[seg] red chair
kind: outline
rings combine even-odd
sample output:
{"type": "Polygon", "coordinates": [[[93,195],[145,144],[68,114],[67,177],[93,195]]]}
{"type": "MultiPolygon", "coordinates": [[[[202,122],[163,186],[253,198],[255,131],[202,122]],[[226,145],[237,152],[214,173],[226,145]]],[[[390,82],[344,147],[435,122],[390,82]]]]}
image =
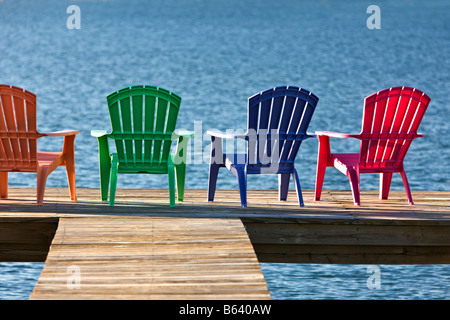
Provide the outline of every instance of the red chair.
{"type": "Polygon", "coordinates": [[[423,137],[417,130],[429,103],[430,99],[426,94],[416,89],[407,87],[394,87],[380,91],[365,98],[361,134],[346,134],[322,131],[315,132],[319,139],[319,144],[315,196],[316,201],[320,200],[321,193],[326,167],[333,166],[349,178],[355,205],[360,205],[360,173],[380,173],[380,199],[387,199],[391,182],[392,174],[396,172],[401,174],[410,205],[414,205],[408,181],[404,170],[403,161],[411,142],[416,138],[423,137]],[[340,138],[355,138],[361,140],[359,153],[331,153],[329,137],[340,138]]]}
{"type": "Polygon", "coordinates": [[[68,130],[50,133],[38,133],[36,123],[36,96],[32,93],[17,87],[6,85],[0,85],[0,198],[8,198],[8,172],[37,172],[37,205],[42,205],[47,176],[59,166],[66,166],[67,174],[69,185],[71,200],[76,200],[75,173],[74,146],[75,136],[79,131],[68,130]],[[37,152],[37,139],[44,136],[64,136],[64,143],[62,152],[37,152]]]}

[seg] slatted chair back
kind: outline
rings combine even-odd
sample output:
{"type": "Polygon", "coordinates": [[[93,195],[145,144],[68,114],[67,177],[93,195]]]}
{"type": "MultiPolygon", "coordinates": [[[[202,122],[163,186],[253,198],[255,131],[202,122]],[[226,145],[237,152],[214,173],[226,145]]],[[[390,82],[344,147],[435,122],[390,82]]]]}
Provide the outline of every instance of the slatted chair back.
{"type": "Polygon", "coordinates": [[[379,170],[384,172],[389,171],[399,171],[402,167],[404,158],[412,140],[418,137],[417,130],[430,101],[429,97],[421,91],[410,87],[394,87],[380,91],[365,98],[362,125],[362,129],[360,135],[361,140],[360,157],[360,171],[363,172],[366,170],[371,172],[379,170]]]}
{"type": "Polygon", "coordinates": [[[39,136],[36,125],[36,95],[21,88],[7,85],[0,85],[0,102],[1,106],[0,111],[0,171],[16,171],[35,172],[37,167],[37,139],[39,136]]]}
{"type": "Polygon", "coordinates": [[[179,96],[164,89],[151,86],[135,86],[126,88],[110,94],[107,98],[112,128],[110,137],[114,139],[119,161],[119,171],[128,171],[133,172],[141,170],[145,173],[149,166],[156,168],[160,167],[162,173],[167,173],[167,166],[172,140],[172,134],[175,129],[181,100],[179,96]]]}
{"type": "Polygon", "coordinates": [[[293,169],[295,159],[302,141],[309,137],[306,132],[317,104],[319,98],[307,90],[292,86],[283,86],[263,91],[250,97],[248,103],[248,144],[247,169],[249,173],[257,172],[264,168],[272,167],[277,169],[275,173],[291,173],[293,169]]]}

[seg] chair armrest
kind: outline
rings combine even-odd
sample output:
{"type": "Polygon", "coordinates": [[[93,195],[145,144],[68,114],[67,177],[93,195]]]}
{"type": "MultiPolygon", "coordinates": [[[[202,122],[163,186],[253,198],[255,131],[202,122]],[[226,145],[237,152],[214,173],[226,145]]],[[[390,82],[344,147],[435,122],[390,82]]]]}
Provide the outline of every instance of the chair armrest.
{"type": "Polygon", "coordinates": [[[96,137],[98,138],[103,136],[107,136],[108,134],[106,130],[91,130],[91,136],[96,137]]]}
{"type": "Polygon", "coordinates": [[[222,132],[218,130],[208,130],[207,129],[206,134],[219,138],[223,138],[228,139],[237,138],[244,139],[248,137],[248,135],[246,134],[230,134],[222,132]]]}
{"type": "Polygon", "coordinates": [[[74,161],[74,146],[75,136],[80,132],[77,130],[62,130],[60,131],[44,133],[39,133],[39,137],[49,136],[50,137],[64,137],[64,139],[62,155],[63,158],[66,163],[73,163],[74,161]]]}
{"type": "Polygon", "coordinates": [[[180,137],[189,138],[193,138],[194,136],[194,131],[191,131],[182,129],[178,129],[173,132],[172,137],[174,139],[176,139],[180,137]]]}
{"type": "Polygon", "coordinates": [[[63,130],[61,131],[45,133],[40,133],[41,136],[49,136],[53,137],[64,136],[70,136],[78,134],[80,132],[77,130],[63,130]]]}
{"type": "Polygon", "coordinates": [[[336,138],[355,138],[359,139],[360,138],[360,134],[347,134],[334,132],[326,131],[316,131],[315,134],[317,136],[324,136],[336,138]]]}

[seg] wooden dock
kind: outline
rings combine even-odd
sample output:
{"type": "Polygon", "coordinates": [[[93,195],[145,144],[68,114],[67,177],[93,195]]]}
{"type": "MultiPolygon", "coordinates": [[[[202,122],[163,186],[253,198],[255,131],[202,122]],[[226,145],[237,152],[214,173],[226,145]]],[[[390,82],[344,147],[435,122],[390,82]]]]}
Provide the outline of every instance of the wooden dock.
{"type": "Polygon", "coordinates": [[[139,217],[88,217],[84,218],[62,218],[50,248],[46,263],[38,282],[30,299],[163,299],[219,299],[223,300],[238,299],[270,299],[270,297],[256,256],[241,221],[233,219],[212,219],[139,217]]]}
{"type": "Polygon", "coordinates": [[[248,190],[248,208],[240,208],[239,190],[218,190],[213,204],[206,201],[206,190],[187,190],[184,202],[171,209],[168,204],[168,191],[156,189],[138,190],[118,189],[115,208],[99,201],[99,189],[78,189],[78,202],[71,202],[66,188],[47,188],[44,206],[35,207],[35,189],[10,188],[9,199],[0,200],[0,261],[45,261],[45,266],[31,297],[35,299],[270,299],[258,262],[336,263],[363,264],[450,264],[450,192],[412,192],[416,206],[408,206],[404,191],[391,191],[390,200],[379,200],[377,191],[363,191],[361,195],[362,207],[354,207],[350,191],[324,191],[320,202],[313,201],[313,191],[304,190],[305,208],[298,207],[294,191],[290,191],[288,202],[277,201],[277,190],[248,190]]]}

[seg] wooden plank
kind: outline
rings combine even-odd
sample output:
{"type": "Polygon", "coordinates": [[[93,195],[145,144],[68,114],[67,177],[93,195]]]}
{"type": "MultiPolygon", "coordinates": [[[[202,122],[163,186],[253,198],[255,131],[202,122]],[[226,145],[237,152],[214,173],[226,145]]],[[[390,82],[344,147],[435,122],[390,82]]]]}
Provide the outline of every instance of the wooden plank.
{"type": "MultiPolygon", "coordinates": [[[[330,261],[329,263],[402,263],[443,263],[449,259],[447,253],[450,246],[450,192],[440,191],[412,191],[416,206],[409,206],[404,191],[390,191],[389,200],[378,200],[378,191],[361,191],[362,206],[354,207],[350,190],[324,190],[321,202],[315,202],[313,190],[304,190],[305,207],[299,208],[294,190],[290,190],[287,201],[278,202],[277,190],[248,190],[248,208],[240,208],[239,190],[217,190],[214,203],[207,203],[207,190],[186,190],[184,202],[178,203],[174,209],[169,207],[168,189],[118,189],[116,206],[112,208],[100,200],[100,190],[94,189],[78,188],[78,202],[71,202],[67,188],[47,188],[44,206],[35,207],[35,188],[10,188],[10,198],[0,200],[0,230],[7,228],[2,222],[34,218],[50,218],[56,221],[61,218],[97,217],[144,217],[175,218],[242,219],[259,259],[266,262],[274,261],[293,262],[330,261]]],[[[29,235],[22,239],[14,235],[13,231],[6,231],[0,240],[0,259],[32,259],[33,246],[39,243],[39,232],[49,235],[52,231],[37,223],[26,228],[29,235]]],[[[126,228],[118,230],[104,222],[102,226],[102,235],[104,243],[126,241],[130,231],[126,228]]],[[[135,226],[132,232],[136,240],[145,243],[146,231],[135,226]]],[[[179,229],[169,229],[166,234],[178,234],[180,243],[190,243],[190,234],[181,240],[179,229]]],[[[83,235],[85,244],[98,244],[95,236],[89,237],[83,235]]],[[[73,233],[78,233],[83,226],[74,225],[73,233]]],[[[41,260],[45,252],[45,245],[39,248],[41,260]]],[[[204,233],[201,237],[208,240],[209,234],[204,233]]],[[[172,250],[174,246],[162,238],[172,250]]],[[[159,241],[155,236],[154,241],[159,241]]]]}
{"type": "Polygon", "coordinates": [[[271,299],[255,253],[243,226],[239,219],[211,219],[136,217],[109,217],[61,218],[58,229],[53,240],[43,271],[30,299],[271,299]],[[79,289],[73,275],[70,270],[75,270],[79,285],[79,289]]]}
{"type": "Polygon", "coordinates": [[[78,202],[71,202],[67,188],[47,188],[45,196],[45,204],[41,207],[36,207],[34,202],[36,193],[34,188],[9,188],[9,199],[0,199],[0,217],[9,214],[16,216],[35,215],[42,218],[42,214],[53,216],[60,216],[64,214],[122,214],[156,216],[164,215],[171,216],[195,217],[199,215],[211,217],[238,215],[242,217],[260,216],[279,218],[289,217],[298,218],[327,219],[331,218],[352,220],[356,219],[367,220],[399,220],[407,221],[420,220],[427,221],[435,219],[446,221],[450,220],[450,192],[413,192],[415,206],[408,206],[406,197],[402,191],[391,191],[389,200],[379,200],[377,191],[362,191],[362,197],[363,201],[361,207],[354,207],[350,191],[326,191],[330,196],[324,196],[325,200],[317,202],[313,200],[313,190],[304,190],[305,207],[300,208],[292,191],[287,201],[282,202],[278,201],[277,190],[248,190],[249,207],[245,208],[240,208],[239,192],[235,190],[217,190],[215,201],[211,203],[207,202],[206,190],[185,190],[185,202],[178,202],[175,208],[169,208],[169,191],[162,189],[118,189],[117,194],[117,199],[115,207],[109,207],[108,203],[100,201],[100,191],[96,189],[77,188],[78,202]]]}
{"type": "Polygon", "coordinates": [[[429,226],[421,225],[417,226],[405,225],[378,225],[316,224],[300,224],[275,222],[271,223],[250,223],[248,219],[244,219],[247,231],[252,236],[252,243],[295,244],[338,245],[375,245],[379,246],[388,245],[402,245],[415,246],[426,245],[431,246],[448,245],[450,242],[449,226],[429,226]]]}
{"type": "Polygon", "coordinates": [[[253,244],[260,262],[279,263],[303,263],[326,264],[391,264],[395,265],[399,264],[404,265],[439,264],[450,264],[450,246],[349,246],[315,245],[285,245],[263,244],[253,244]]]}

